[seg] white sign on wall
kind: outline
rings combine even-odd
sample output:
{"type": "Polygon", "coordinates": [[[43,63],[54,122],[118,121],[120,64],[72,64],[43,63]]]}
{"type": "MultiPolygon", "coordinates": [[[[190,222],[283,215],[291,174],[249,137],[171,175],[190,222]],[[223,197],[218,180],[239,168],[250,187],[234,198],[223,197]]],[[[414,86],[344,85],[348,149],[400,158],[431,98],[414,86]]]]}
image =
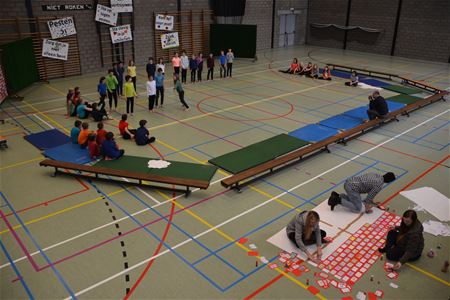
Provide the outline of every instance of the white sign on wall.
{"type": "Polygon", "coordinates": [[[43,39],[42,54],[43,57],[45,57],[62,60],[67,60],[68,56],[69,44],[67,43],[60,42],[47,39],[43,39]]]}
{"type": "Polygon", "coordinates": [[[95,19],[96,21],[115,26],[117,22],[117,12],[114,11],[110,8],[99,4],[97,6],[95,19]]]}
{"type": "Polygon", "coordinates": [[[52,39],[56,39],[59,38],[76,34],[76,31],[74,21],[72,17],[61,18],[63,19],[52,20],[47,22],[49,30],[51,34],[52,39]]]}
{"type": "Polygon", "coordinates": [[[110,32],[112,43],[120,43],[128,41],[131,41],[132,39],[131,25],[121,25],[123,26],[111,27],[110,28],[110,32]]]}
{"type": "Polygon", "coordinates": [[[175,32],[171,33],[163,34],[162,33],[161,38],[162,49],[167,49],[177,47],[179,46],[179,43],[178,32],[175,32]]]}
{"type": "Polygon", "coordinates": [[[114,11],[118,13],[123,12],[133,12],[133,5],[132,0],[111,0],[111,7],[114,11]]]}
{"type": "Polygon", "coordinates": [[[174,22],[174,18],[173,16],[165,15],[158,14],[157,16],[156,14],[155,25],[155,29],[160,30],[173,30],[174,22]]]}

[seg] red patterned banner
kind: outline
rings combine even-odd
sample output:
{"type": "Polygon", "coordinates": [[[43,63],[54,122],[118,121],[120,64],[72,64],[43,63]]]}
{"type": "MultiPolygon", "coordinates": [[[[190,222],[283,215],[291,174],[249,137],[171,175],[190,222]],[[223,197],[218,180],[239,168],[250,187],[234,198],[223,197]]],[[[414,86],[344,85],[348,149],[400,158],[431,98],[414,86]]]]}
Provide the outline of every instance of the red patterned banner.
{"type": "Polygon", "coordinates": [[[7,91],[6,82],[4,75],[3,74],[2,67],[0,64],[0,103],[1,103],[5,100],[8,95],[7,91]]]}

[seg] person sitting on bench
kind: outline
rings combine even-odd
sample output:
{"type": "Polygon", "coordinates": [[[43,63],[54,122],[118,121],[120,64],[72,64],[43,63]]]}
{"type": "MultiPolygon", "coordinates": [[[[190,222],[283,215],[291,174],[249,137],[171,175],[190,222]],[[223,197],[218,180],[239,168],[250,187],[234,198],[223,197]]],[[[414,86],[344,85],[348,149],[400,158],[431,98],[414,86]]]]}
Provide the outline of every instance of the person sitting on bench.
{"type": "Polygon", "coordinates": [[[356,71],[353,71],[350,77],[350,81],[349,82],[345,82],[345,85],[350,86],[356,87],[358,85],[359,79],[358,75],[357,75],[356,71]]]}
{"type": "Polygon", "coordinates": [[[413,210],[406,210],[403,214],[401,224],[388,232],[386,239],[386,243],[384,247],[377,250],[381,253],[386,253],[386,258],[396,262],[392,270],[399,270],[403,264],[409,261],[415,261],[420,258],[424,247],[423,227],[421,223],[417,218],[417,213],[413,210]]]}
{"type": "Polygon", "coordinates": [[[119,147],[115,141],[114,139],[114,135],[112,132],[108,132],[105,137],[105,141],[103,141],[101,149],[102,153],[106,160],[112,160],[117,159],[123,156],[125,152],[125,150],[121,149],[119,149],[119,147]]]}
{"type": "Polygon", "coordinates": [[[119,121],[119,129],[120,133],[124,139],[133,139],[135,134],[136,134],[136,130],[134,129],[130,129],[128,128],[129,124],[126,122],[128,117],[127,114],[122,114],[121,121],[119,121]]]}
{"type": "Polygon", "coordinates": [[[374,197],[381,191],[384,183],[389,183],[395,180],[395,173],[389,172],[383,175],[375,173],[368,173],[355,176],[347,179],[344,184],[345,193],[339,194],[334,191],[331,194],[328,201],[328,205],[334,210],[334,207],[339,204],[347,208],[352,212],[356,213],[360,213],[363,202],[364,204],[366,213],[372,213],[371,207],[378,205],[373,202],[374,197]],[[367,194],[366,198],[362,201],[361,194],[367,194]]]}
{"type": "Polygon", "coordinates": [[[320,229],[319,224],[320,219],[318,213],[314,211],[303,211],[296,215],[289,223],[286,228],[286,232],[288,237],[298,248],[304,252],[310,260],[316,263],[319,263],[321,259],[322,253],[321,244],[327,242],[324,239],[326,235],[325,231],[320,229]],[[306,245],[311,245],[316,243],[317,247],[317,252],[315,258],[313,253],[310,253],[306,247],[306,245]]]}
{"type": "Polygon", "coordinates": [[[155,141],[155,137],[149,137],[149,132],[147,128],[144,126],[148,123],[147,122],[146,120],[140,120],[139,123],[140,127],[136,130],[135,139],[137,145],[146,145],[155,141]]]}
{"type": "Polygon", "coordinates": [[[374,91],[372,95],[368,97],[369,99],[369,110],[367,110],[367,114],[369,118],[369,120],[372,120],[376,118],[383,119],[386,117],[389,112],[388,107],[386,100],[382,97],[378,91],[374,91]]]}
{"type": "Polygon", "coordinates": [[[304,69],[304,75],[310,77],[311,75],[311,73],[313,66],[311,62],[310,61],[304,69]]]}
{"type": "Polygon", "coordinates": [[[298,71],[298,59],[296,58],[294,58],[291,64],[289,69],[285,70],[280,70],[280,72],[285,73],[292,74],[296,74],[298,71]]]}
{"type": "Polygon", "coordinates": [[[331,76],[331,72],[329,67],[327,64],[323,70],[322,75],[323,76],[319,79],[326,80],[332,80],[331,76]]]}

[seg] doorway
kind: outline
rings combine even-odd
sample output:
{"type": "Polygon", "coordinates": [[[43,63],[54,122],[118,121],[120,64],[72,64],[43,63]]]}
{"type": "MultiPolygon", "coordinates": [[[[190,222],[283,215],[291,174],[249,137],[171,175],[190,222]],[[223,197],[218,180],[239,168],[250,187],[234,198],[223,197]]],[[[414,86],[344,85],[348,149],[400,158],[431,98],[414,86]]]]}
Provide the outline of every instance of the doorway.
{"type": "Polygon", "coordinates": [[[279,14],[280,20],[279,41],[279,47],[285,47],[294,45],[295,34],[296,14],[291,13],[289,14],[279,14]]]}

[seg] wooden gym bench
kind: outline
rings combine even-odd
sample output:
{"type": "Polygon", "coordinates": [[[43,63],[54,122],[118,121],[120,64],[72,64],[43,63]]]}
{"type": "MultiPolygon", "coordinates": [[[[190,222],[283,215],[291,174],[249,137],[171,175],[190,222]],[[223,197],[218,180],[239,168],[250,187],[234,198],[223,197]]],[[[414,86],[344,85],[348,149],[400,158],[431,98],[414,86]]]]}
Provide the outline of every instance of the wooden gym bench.
{"type": "Polygon", "coordinates": [[[295,163],[307,157],[325,150],[329,152],[328,145],[335,143],[344,143],[361,135],[386,123],[394,120],[398,121],[397,116],[407,114],[407,113],[442,99],[447,92],[442,92],[408,105],[398,110],[389,113],[385,119],[375,119],[359,125],[351,129],[339,133],[331,137],[321,141],[291,152],[283,156],[274,159],[270,161],[231,176],[221,181],[222,186],[229,188],[233,188],[239,191],[243,181],[253,178],[253,179],[244,183],[247,184],[251,181],[256,179],[261,176],[273,173],[276,168],[281,169],[295,163]]]}
{"type": "Polygon", "coordinates": [[[351,73],[356,70],[358,74],[363,75],[367,75],[372,77],[385,79],[392,80],[393,76],[394,77],[400,78],[399,77],[398,75],[382,72],[365,69],[347,66],[340,65],[336,64],[329,64],[332,68],[334,70],[347,72],[351,73]]]}
{"type": "Polygon", "coordinates": [[[174,190],[173,188],[169,187],[143,184],[144,181],[186,187],[186,190],[176,189],[175,190],[185,193],[186,198],[190,193],[190,187],[204,189],[209,188],[209,181],[198,180],[182,178],[170,177],[144,173],[138,172],[133,172],[93,166],[76,164],[57,160],[45,159],[39,163],[40,166],[51,167],[55,167],[54,176],[58,173],[70,175],[79,177],[94,178],[97,180],[116,181],[123,183],[123,180],[108,178],[100,178],[99,175],[110,176],[136,180],[139,182],[125,182],[129,184],[149,186],[158,188],[174,190]],[[71,170],[76,172],[65,172],[60,169],[71,170]]]}

